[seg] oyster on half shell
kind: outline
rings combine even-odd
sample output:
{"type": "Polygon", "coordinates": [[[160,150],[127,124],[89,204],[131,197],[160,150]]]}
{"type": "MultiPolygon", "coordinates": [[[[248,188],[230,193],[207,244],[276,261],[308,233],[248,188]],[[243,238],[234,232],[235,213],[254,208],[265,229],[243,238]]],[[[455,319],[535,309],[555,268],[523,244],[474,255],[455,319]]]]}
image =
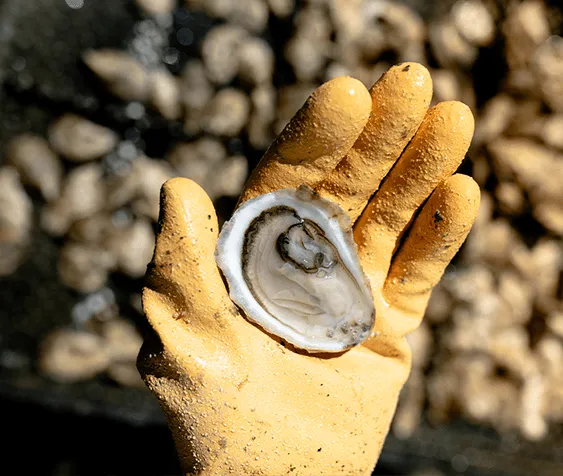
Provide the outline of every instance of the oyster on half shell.
{"type": "Polygon", "coordinates": [[[231,298],[244,312],[247,318],[267,331],[308,352],[340,352],[359,344],[370,336],[375,320],[375,312],[371,290],[360,264],[348,217],[342,209],[335,204],[322,198],[308,187],[302,186],[296,190],[286,189],[262,195],[243,204],[223,227],[217,243],[216,260],[228,283],[231,298]]]}

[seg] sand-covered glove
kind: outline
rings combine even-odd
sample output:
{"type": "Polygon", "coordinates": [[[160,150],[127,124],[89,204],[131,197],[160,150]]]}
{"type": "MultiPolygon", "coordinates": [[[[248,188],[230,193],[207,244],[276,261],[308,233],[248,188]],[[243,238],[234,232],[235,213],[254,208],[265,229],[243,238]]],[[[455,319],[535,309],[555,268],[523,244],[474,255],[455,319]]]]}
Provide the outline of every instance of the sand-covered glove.
{"type": "Polygon", "coordinates": [[[400,390],[409,374],[411,357],[405,336],[419,325],[431,292],[466,237],[475,218],[479,202],[479,188],[470,177],[454,174],[469,147],[475,123],[469,108],[458,102],[443,102],[428,110],[433,89],[428,71],[419,64],[407,63],[392,67],[369,91],[358,81],[349,77],[337,78],[319,87],[278,137],[251,176],[242,195],[241,203],[264,193],[305,184],[342,207],[350,216],[363,269],[372,287],[377,317],[373,336],[362,345],[336,355],[300,353],[249,322],[231,301],[214,257],[218,227],[213,205],[203,190],[191,180],[179,178],[168,181],[162,188],[160,227],[154,257],[149,267],[142,302],[153,333],[148,336],[139,356],[138,368],[165,411],[185,473],[211,475],[369,475],[375,465],[394,414],[400,390]]]}

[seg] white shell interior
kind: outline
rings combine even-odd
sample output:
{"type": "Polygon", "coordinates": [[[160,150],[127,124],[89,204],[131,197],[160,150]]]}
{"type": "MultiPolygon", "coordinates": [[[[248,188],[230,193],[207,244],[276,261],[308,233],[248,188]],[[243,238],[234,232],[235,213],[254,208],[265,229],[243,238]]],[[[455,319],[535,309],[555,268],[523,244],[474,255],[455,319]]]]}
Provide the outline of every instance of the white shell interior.
{"type": "Polygon", "coordinates": [[[285,189],[260,196],[243,204],[223,227],[217,245],[216,260],[228,283],[231,298],[244,312],[247,318],[269,332],[302,349],[312,352],[339,352],[359,344],[370,336],[375,322],[375,311],[370,288],[359,261],[348,218],[340,207],[320,197],[307,187],[296,189],[285,189]],[[286,238],[289,248],[279,244],[282,235],[286,238]],[[294,254],[288,259],[282,248],[294,254]],[[301,231],[303,226],[314,234],[301,231]],[[297,233],[288,235],[288,230],[297,233]]]}

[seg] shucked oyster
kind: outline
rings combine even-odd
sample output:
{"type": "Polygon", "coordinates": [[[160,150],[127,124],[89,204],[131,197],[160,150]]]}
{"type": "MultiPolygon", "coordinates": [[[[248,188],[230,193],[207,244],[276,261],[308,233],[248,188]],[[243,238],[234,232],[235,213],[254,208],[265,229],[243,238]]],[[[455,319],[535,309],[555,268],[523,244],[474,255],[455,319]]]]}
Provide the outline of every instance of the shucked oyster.
{"type": "Polygon", "coordinates": [[[302,349],[312,352],[339,352],[359,344],[369,336],[375,321],[375,312],[370,288],[361,268],[347,215],[336,205],[320,197],[309,188],[303,186],[296,190],[286,189],[260,196],[243,204],[224,227],[219,237],[216,253],[216,260],[228,282],[231,298],[245,313],[247,317],[267,331],[302,349]]]}

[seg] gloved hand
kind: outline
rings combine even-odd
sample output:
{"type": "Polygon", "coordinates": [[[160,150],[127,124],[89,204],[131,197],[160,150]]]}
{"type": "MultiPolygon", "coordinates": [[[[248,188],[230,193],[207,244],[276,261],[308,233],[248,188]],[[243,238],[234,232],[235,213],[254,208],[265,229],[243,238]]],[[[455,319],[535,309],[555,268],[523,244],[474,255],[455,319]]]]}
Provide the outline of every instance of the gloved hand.
{"type": "Polygon", "coordinates": [[[184,471],[191,474],[280,475],[349,475],[370,474],[378,458],[396,407],[399,393],[409,373],[411,356],[404,336],[419,325],[432,290],[467,235],[478,211],[479,188],[469,176],[453,175],[467,151],[475,125],[469,108],[458,102],[444,102],[427,111],[433,91],[428,71],[420,64],[408,63],[393,67],[368,91],[359,81],[346,77],[331,80],[317,89],[268,150],[246,185],[240,202],[282,188],[307,184],[348,212],[354,223],[354,234],[363,268],[372,286],[376,309],[375,334],[365,344],[333,357],[295,351],[248,322],[231,301],[214,259],[218,224],[211,201],[198,185],[184,178],[172,179],[162,187],[160,231],[143,295],[144,310],[154,333],[147,338],[138,359],[138,368],[166,414],[184,471]]]}

